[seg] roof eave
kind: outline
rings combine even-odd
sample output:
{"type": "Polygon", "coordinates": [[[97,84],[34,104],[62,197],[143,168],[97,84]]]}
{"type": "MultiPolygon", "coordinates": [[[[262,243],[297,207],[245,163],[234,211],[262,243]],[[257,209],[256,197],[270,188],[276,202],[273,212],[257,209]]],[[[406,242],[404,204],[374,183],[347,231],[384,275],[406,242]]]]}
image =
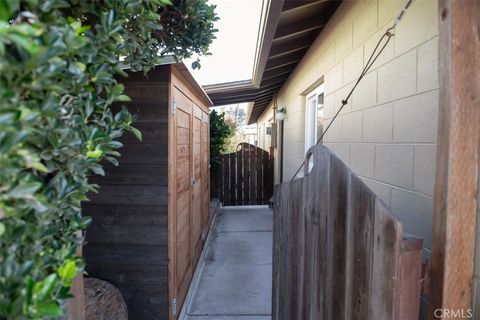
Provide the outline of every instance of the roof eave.
{"type": "Polygon", "coordinates": [[[282,10],[284,0],[264,0],[262,7],[262,17],[258,32],[254,64],[252,83],[253,87],[259,87],[261,82],[264,70],[269,56],[269,52],[271,47],[282,10]]]}

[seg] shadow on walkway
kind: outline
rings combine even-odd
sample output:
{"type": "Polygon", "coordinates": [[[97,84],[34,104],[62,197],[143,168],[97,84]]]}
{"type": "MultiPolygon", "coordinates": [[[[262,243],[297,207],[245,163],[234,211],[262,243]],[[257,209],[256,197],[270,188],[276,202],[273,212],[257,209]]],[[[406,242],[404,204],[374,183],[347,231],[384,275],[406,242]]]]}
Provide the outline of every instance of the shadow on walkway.
{"type": "Polygon", "coordinates": [[[273,217],[272,210],[265,207],[228,207],[222,209],[218,217],[214,228],[210,236],[195,280],[192,285],[190,296],[185,306],[184,319],[193,320],[203,320],[207,319],[218,320],[266,320],[271,318],[272,256],[272,229],[273,217]]]}

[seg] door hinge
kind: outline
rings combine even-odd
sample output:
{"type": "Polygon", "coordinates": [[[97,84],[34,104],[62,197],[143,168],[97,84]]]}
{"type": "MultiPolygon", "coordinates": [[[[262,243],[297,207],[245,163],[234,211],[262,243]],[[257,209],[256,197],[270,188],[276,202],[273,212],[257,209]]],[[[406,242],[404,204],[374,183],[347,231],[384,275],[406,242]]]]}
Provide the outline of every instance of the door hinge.
{"type": "Polygon", "coordinates": [[[172,101],[172,116],[175,116],[177,107],[177,102],[175,96],[172,101]]]}
{"type": "Polygon", "coordinates": [[[172,301],[172,315],[175,317],[177,313],[177,300],[175,297],[172,301]]]}

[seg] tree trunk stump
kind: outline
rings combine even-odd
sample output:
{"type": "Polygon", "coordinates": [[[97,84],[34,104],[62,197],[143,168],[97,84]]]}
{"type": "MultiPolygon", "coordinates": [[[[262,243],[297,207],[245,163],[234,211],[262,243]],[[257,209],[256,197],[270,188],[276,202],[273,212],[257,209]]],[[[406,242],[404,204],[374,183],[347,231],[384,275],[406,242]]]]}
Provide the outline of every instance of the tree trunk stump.
{"type": "Polygon", "coordinates": [[[128,320],[128,312],[126,304],[119,290],[114,286],[108,282],[94,278],[85,278],[84,282],[85,298],[86,320],[128,320]]]}

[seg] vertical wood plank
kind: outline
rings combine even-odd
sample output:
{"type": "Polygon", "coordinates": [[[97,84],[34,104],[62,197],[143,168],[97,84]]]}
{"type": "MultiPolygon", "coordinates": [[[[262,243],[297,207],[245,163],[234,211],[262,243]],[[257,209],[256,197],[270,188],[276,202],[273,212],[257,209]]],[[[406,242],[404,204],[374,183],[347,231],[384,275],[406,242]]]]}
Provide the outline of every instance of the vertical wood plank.
{"type": "Polygon", "coordinates": [[[327,319],[327,314],[326,299],[328,293],[327,288],[327,263],[329,259],[327,239],[328,239],[329,214],[330,206],[329,200],[330,196],[330,155],[325,148],[315,148],[314,172],[315,186],[315,192],[316,194],[314,214],[312,216],[312,220],[314,227],[311,241],[306,237],[305,243],[312,242],[316,245],[312,247],[313,253],[312,258],[313,277],[312,279],[313,285],[309,300],[312,304],[310,316],[308,318],[312,320],[319,319],[327,319]]]}
{"type": "Polygon", "coordinates": [[[439,83],[440,87],[437,147],[436,178],[434,196],[431,275],[430,288],[430,304],[429,319],[435,319],[434,310],[439,309],[467,310],[472,307],[472,284],[476,213],[478,206],[476,199],[479,186],[478,173],[480,118],[480,56],[480,1],[448,1],[444,0],[439,2],[439,83]]]}
{"type": "Polygon", "coordinates": [[[236,190],[236,154],[234,153],[230,155],[230,205],[234,205],[236,204],[235,200],[236,190]]]}
{"type": "Polygon", "coordinates": [[[250,201],[249,204],[252,205],[256,204],[256,176],[255,172],[256,162],[256,152],[257,148],[251,148],[250,154],[251,156],[250,163],[251,181],[250,197],[250,201]]]}
{"type": "Polygon", "coordinates": [[[332,155],[331,160],[330,193],[329,204],[330,208],[329,215],[331,217],[328,227],[328,238],[327,242],[329,251],[328,256],[330,257],[327,263],[327,281],[326,285],[328,292],[326,304],[327,306],[327,317],[333,319],[346,319],[347,304],[346,301],[347,296],[346,292],[347,288],[347,253],[349,248],[347,247],[348,233],[347,199],[348,181],[347,169],[339,159],[332,155]]]}
{"type": "MultiPolygon", "coordinates": [[[[414,302],[419,300],[419,292],[410,289],[419,287],[420,273],[410,274],[402,280],[400,249],[404,244],[401,224],[388,214],[374,193],[337,158],[324,146],[315,146],[312,151],[314,160],[313,169],[302,178],[275,186],[274,211],[272,319],[400,319],[406,315],[410,318],[417,318],[418,310],[414,302]],[[412,306],[407,311],[406,305],[412,306]]],[[[419,250],[411,254],[408,269],[420,270],[421,244],[419,250]]]]}
{"type": "Polygon", "coordinates": [[[420,307],[420,300],[417,298],[421,290],[421,284],[416,279],[421,277],[422,269],[421,263],[423,244],[423,240],[412,238],[404,238],[400,245],[400,253],[398,257],[397,270],[397,277],[398,281],[396,285],[396,312],[395,320],[418,318],[418,310],[420,307]]]}
{"type": "Polygon", "coordinates": [[[248,172],[245,176],[244,197],[244,204],[248,204],[250,200],[250,184],[251,176],[249,170],[250,154],[249,150],[249,146],[244,145],[241,147],[245,149],[244,154],[244,166],[246,174],[248,172]]]}
{"type": "Polygon", "coordinates": [[[232,163],[231,165],[232,159],[232,154],[228,154],[226,157],[226,160],[228,164],[228,168],[226,172],[227,174],[227,186],[226,190],[227,194],[227,205],[232,205],[232,192],[231,194],[232,186],[232,182],[233,184],[232,177],[232,173],[231,175],[232,169],[232,163]]]}
{"type": "Polygon", "coordinates": [[[236,195],[236,201],[237,205],[243,205],[242,197],[243,181],[243,174],[242,170],[243,166],[243,154],[242,152],[243,148],[242,148],[236,152],[237,162],[237,179],[236,186],[237,190],[236,195]]]}
{"type": "Polygon", "coordinates": [[[267,197],[268,191],[267,182],[266,177],[267,179],[268,165],[268,160],[266,154],[267,153],[263,153],[262,160],[262,179],[261,183],[262,195],[262,199],[264,204],[268,203],[268,199],[267,197]]]}
{"type": "MultiPolygon", "coordinates": [[[[281,221],[285,215],[282,214],[273,214],[273,234],[272,239],[273,239],[272,262],[272,319],[280,319],[279,309],[281,300],[280,298],[281,286],[280,282],[282,269],[284,265],[281,259],[281,251],[283,231],[282,225],[283,225],[281,221]]],[[[274,203],[274,212],[278,213],[280,212],[284,212],[283,206],[282,195],[282,190],[283,186],[279,185],[276,188],[274,203]]]]}
{"type": "Polygon", "coordinates": [[[293,285],[292,286],[291,315],[290,319],[300,319],[302,314],[303,284],[304,247],[304,220],[303,195],[303,180],[299,180],[292,184],[291,219],[291,232],[292,252],[290,256],[292,266],[290,276],[293,285]]]}
{"type": "Polygon", "coordinates": [[[225,176],[223,173],[225,172],[226,168],[225,162],[225,158],[222,154],[221,161],[221,171],[219,175],[220,175],[221,183],[221,197],[220,199],[223,205],[225,205],[225,184],[226,186],[225,176]]]}
{"type": "Polygon", "coordinates": [[[371,280],[373,265],[372,266],[374,218],[374,211],[375,207],[374,203],[375,195],[362,183],[358,177],[351,175],[349,195],[349,208],[350,220],[352,224],[352,232],[349,241],[352,252],[352,256],[350,260],[349,271],[351,277],[350,300],[348,319],[370,319],[371,280]]]}
{"type": "Polygon", "coordinates": [[[222,156],[223,160],[223,168],[222,172],[223,180],[223,193],[224,205],[227,206],[229,205],[229,190],[230,184],[229,180],[230,176],[229,171],[230,163],[228,154],[225,154],[222,156]]]}
{"type": "MultiPolygon", "coordinates": [[[[316,182],[318,166],[314,164],[312,171],[308,174],[306,174],[303,180],[303,203],[304,225],[304,251],[303,276],[303,296],[306,299],[302,299],[302,311],[300,317],[303,319],[311,319],[312,315],[317,303],[316,299],[317,289],[315,286],[316,252],[318,241],[315,241],[318,235],[318,218],[316,210],[317,194],[318,192],[316,182]],[[311,239],[314,241],[307,241],[311,239]]],[[[311,149],[306,153],[309,154],[313,151],[310,157],[315,164],[315,149],[311,149]]]]}
{"type": "Polygon", "coordinates": [[[262,154],[261,155],[261,150],[257,149],[255,149],[255,159],[254,164],[255,184],[255,188],[253,196],[254,196],[254,204],[258,204],[261,199],[259,199],[259,188],[260,190],[259,176],[261,179],[261,170],[259,173],[259,169],[261,165],[259,160],[261,160],[262,154]],[[260,172],[260,177],[259,175],[260,172]]]}
{"type": "MultiPolygon", "coordinates": [[[[83,272],[79,272],[75,277],[72,285],[69,292],[73,295],[72,299],[68,300],[67,307],[67,312],[68,319],[82,320],[86,320],[85,308],[85,304],[84,281],[83,272]]],[[[81,244],[77,250],[77,256],[82,256],[82,247],[81,244]]]]}
{"type": "Polygon", "coordinates": [[[395,289],[398,257],[400,250],[400,245],[402,237],[402,226],[389,214],[387,209],[378,198],[375,203],[374,239],[373,256],[372,293],[372,300],[371,315],[372,319],[394,319],[395,315],[395,309],[396,291],[395,289]]]}

